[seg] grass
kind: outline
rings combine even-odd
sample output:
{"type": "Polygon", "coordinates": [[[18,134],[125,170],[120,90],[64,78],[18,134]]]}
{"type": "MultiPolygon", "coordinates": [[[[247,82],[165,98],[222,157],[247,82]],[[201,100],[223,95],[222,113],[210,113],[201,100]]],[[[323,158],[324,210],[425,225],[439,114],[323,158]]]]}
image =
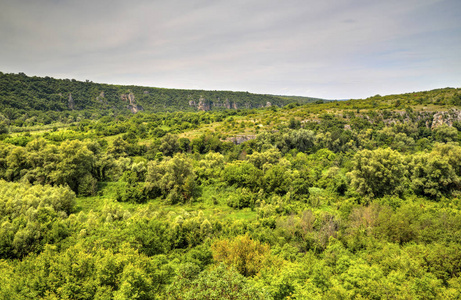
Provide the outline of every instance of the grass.
{"type": "Polygon", "coordinates": [[[237,210],[226,205],[226,198],[236,191],[231,187],[222,188],[214,186],[207,186],[203,188],[202,196],[192,203],[170,205],[160,198],[149,200],[147,203],[141,204],[122,202],[116,202],[117,187],[121,184],[118,182],[100,182],[98,185],[98,194],[94,196],[84,197],[77,197],[75,213],[83,212],[87,213],[91,211],[101,211],[106,204],[113,203],[129,211],[133,211],[147,206],[156,211],[162,212],[166,215],[170,212],[181,213],[184,211],[191,212],[202,211],[205,217],[212,219],[231,220],[253,220],[257,218],[257,212],[248,208],[237,210]]]}
{"type": "Polygon", "coordinates": [[[21,127],[13,126],[13,124],[10,128],[10,134],[12,135],[19,134],[25,132],[29,132],[39,134],[46,132],[53,131],[54,127],[58,130],[63,128],[67,128],[71,126],[71,124],[66,124],[58,122],[53,123],[45,125],[37,125],[21,127]]]}

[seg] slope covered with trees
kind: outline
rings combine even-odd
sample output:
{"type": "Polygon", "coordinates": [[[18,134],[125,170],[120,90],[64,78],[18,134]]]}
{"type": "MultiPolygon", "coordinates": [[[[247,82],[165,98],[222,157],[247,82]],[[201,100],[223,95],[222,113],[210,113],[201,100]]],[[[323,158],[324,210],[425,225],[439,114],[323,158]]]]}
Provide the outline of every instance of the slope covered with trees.
{"type": "Polygon", "coordinates": [[[5,74],[0,72],[0,110],[11,120],[16,119],[21,114],[36,115],[43,118],[41,112],[50,111],[57,112],[84,111],[88,114],[95,113],[102,110],[108,113],[122,113],[144,111],[148,112],[183,111],[189,111],[219,109],[231,109],[264,107],[269,104],[281,106],[295,101],[268,95],[251,94],[247,92],[213,91],[169,89],[135,86],[126,86],[94,83],[88,80],[84,82],[73,79],[56,79],[49,77],[29,77],[23,73],[15,74],[5,74]]]}
{"type": "Polygon", "coordinates": [[[154,114],[145,110],[136,114],[95,116],[78,110],[49,126],[36,123],[19,124],[6,119],[0,140],[0,299],[399,299],[458,299],[461,295],[461,131],[460,89],[441,89],[432,91],[337,102],[286,105],[282,108],[276,107],[230,110],[159,112],[154,114]]]}

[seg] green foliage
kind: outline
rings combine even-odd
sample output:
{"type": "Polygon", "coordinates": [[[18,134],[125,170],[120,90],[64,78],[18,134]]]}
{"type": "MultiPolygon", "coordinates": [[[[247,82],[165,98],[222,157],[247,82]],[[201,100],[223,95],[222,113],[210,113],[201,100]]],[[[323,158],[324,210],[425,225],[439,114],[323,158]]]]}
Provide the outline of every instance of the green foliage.
{"type": "Polygon", "coordinates": [[[83,82],[72,79],[56,79],[48,77],[43,78],[37,77],[29,77],[22,73],[18,74],[5,74],[0,72],[0,85],[2,89],[0,96],[0,107],[7,118],[11,120],[15,119],[24,111],[32,111],[42,119],[46,118],[39,113],[53,111],[52,117],[66,115],[58,112],[70,112],[76,110],[85,110],[93,112],[121,112],[130,113],[130,108],[150,112],[197,110],[189,103],[192,99],[197,105],[202,98],[208,107],[216,109],[254,107],[265,106],[267,102],[280,106],[290,103],[291,100],[269,95],[253,94],[242,92],[164,89],[136,86],[123,86],[93,83],[89,81],[83,82]]]}
{"type": "Polygon", "coordinates": [[[150,161],[147,166],[146,184],[145,186],[147,191],[153,196],[165,196],[168,202],[173,204],[178,203],[183,203],[198,195],[199,191],[195,181],[196,177],[191,161],[185,154],[178,154],[171,158],[167,158],[160,162],[150,161]]]}
{"type": "Polygon", "coordinates": [[[435,132],[435,139],[440,142],[454,142],[458,141],[458,130],[454,127],[450,127],[444,124],[443,125],[438,127],[434,130],[435,132]]]}
{"type": "Polygon", "coordinates": [[[13,276],[16,280],[11,287],[20,298],[38,298],[51,297],[61,299],[69,298],[80,299],[108,298],[121,299],[153,299],[168,278],[166,262],[159,260],[151,260],[128,248],[124,248],[118,254],[110,250],[96,249],[89,251],[80,245],[76,245],[61,253],[57,251],[54,247],[48,246],[44,252],[37,257],[31,257],[22,262],[13,276]]]}
{"type": "Polygon", "coordinates": [[[23,257],[30,253],[36,253],[40,252],[45,244],[57,242],[65,238],[68,234],[66,226],[61,220],[73,211],[75,200],[75,194],[67,188],[62,187],[56,188],[48,186],[31,186],[30,184],[8,183],[4,181],[0,181],[0,220],[1,224],[0,233],[0,258],[6,258],[23,257]]]}
{"type": "Polygon", "coordinates": [[[225,263],[225,264],[234,268],[241,274],[245,276],[253,276],[257,274],[265,262],[269,257],[269,246],[253,240],[246,235],[244,236],[239,236],[232,240],[222,240],[218,241],[212,245],[213,256],[216,261],[225,263]]]}
{"type": "Polygon", "coordinates": [[[403,157],[399,152],[388,149],[378,149],[373,151],[367,150],[360,151],[353,157],[353,168],[348,174],[351,181],[351,188],[361,195],[371,197],[381,197],[385,195],[395,194],[399,194],[403,193],[404,185],[404,180],[407,170],[403,157]]]}
{"type": "Polygon", "coordinates": [[[228,268],[222,265],[212,269],[201,272],[197,266],[189,264],[185,264],[178,270],[178,274],[174,282],[167,290],[167,295],[169,299],[213,299],[217,300],[222,299],[268,299],[268,295],[264,291],[253,286],[250,281],[238,273],[232,268],[228,268]]]}
{"type": "Polygon", "coordinates": [[[452,166],[449,162],[447,158],[441,156],[434,153],[430,153],[426,154],[415,155],[410,166],[411,172],[411,186],[416,194],[430,197],[434,199],[438,199],[443,196],[448,196],[455,190],[459,189],[461,183],[452,166]]]}
{"type": "Polygon", "coordinates": [[[456,107],[461,89],[448,89],[389,96],[375,96],[368,99],[315,103],[302,99],[227,92],[190,91],[104,85],[78,81],[28,77],[23,74],[0,74],[0,294],[1,299],[370,299],[457,299],[461,297],[461,247],[461,148],[459,144],[459,111],[456,107]],[[298,101],[282,108],[250,109],[268,102],[277,105],[298,101]],[[211,111],[193,112],[199,98],[211,111]],[[127,108],[134,97],[139,112],[133,115],[127,108]],[[230,105],[249,109],[226,109],[227,100],[230,105]]]}
{"type": "Polygon", "coordinates": [[[161,144],[159,148],[160,151],[166,156],[173,156],[179,149],[180,145],[177,137],[169,134],[167,134],[160,140],[161,144]]]}
{"type": "Polygon", "coordinates": [[[245,187],[253,191],[257,191],[261,185],[261,180],[263,172],[257,168],[252,164],[248,162],[244,161],[245,162],[238,162],[227,165],[223,171],[223,179],[231,185],[235,185],[241,187],[245,187]]]}

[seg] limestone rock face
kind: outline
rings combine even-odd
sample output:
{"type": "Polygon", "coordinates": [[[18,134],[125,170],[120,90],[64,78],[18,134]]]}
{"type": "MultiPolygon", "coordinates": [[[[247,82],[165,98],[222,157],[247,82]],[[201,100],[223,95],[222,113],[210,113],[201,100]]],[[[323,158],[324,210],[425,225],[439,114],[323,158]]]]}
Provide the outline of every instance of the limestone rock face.
{"type": "Polygon", "coordinates": [[[129,103],[130,105],[134,105],[136,104],[135,101],[135,97],[133,93],[129,93],[128,96],[129,103]]]}
{"type": "Polygon", "coordinates": [[[72,97],[71,93],[69,93],[68,104],[69,109],[74,110],[75,108],[75,103],[72,97]]]}
{"type": "Polygon", "coordinates": [[[235,136],[228,139],[228,140],[232,142],[237,145],[241,144],[242,143],[256,138],[256,135],[237,135],[235,136]]]}
{"type": "Polygon", "coordinates": [[[197,108],[199,110],[205,111],[209,111],[211,109],[210,104],[210,102],[206,100],[203,96],[201,96],[198,103],[197,108]]]}
{"type": "Polygon", "coordinates": [[[133,114],[134,112],[134,114],[140,111],[143,111],[144,110],[142,106],[140,105],[129,105],[128,107],[133,114]]]}
{"type": "Polygon", "coordinates": [[[453,122],[457,122],[455,121],[461,122],[461,110],[460,110],[453,108],[448,111],[444,111],[435,113],[432,120],[431,129],[434,129],[444,124],[449,126],[453,126],[453,122]]]}
{"type": "Polygon", "coordinates": [[[127,102],[127,107],[132,113],[136,113],[140,111],[144,110],[142,106],[137,104],[135,100],[135,95],[131,92],[127,94],[121,94],[120,98],[121,98],[122,101],[127,102]]]}
{"type": "Polygon", "coordinates": [[[99,95],[100,96],[95,97],[97,98],[95,99],[101,103],[103,103],[107,104],[107,101],[102,100],[105,98],[105,95],[104,91],[101,91],[99,95]]]}
{"type": "Polygon", "coordinates": [[[217,100],[212,102],[212,106],[218,108],[225,107],[225,103],[220,101],[222,100],[219,97],[217,100]]]}
{"type": "MultiPolygon", "coordinates": [[[[236,102],[230,102],[228,98],[227,98],[223,101],[219,98],[213,101],[205,99],[203,96],[200,96],[199,101],[193,100],[191,96],[188,97],[189,101],[188,102],[189,106],[197,108],[197,110],[204,111],[208,111],[214,108],[239,109],[238,108],[238,106],[236,102]]],[[[243,105],[247,108],[248,108],[252,107],[250,103],[246,103],[243,105]]]]}

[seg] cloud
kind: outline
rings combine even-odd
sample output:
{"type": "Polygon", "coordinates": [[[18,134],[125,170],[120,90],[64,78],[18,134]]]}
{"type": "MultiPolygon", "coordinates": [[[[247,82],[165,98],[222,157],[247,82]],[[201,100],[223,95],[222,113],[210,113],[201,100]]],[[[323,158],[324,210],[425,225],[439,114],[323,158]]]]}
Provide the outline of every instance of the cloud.
{"type": "Polygon", "coordinates": [[[378,93],[383,94],[409,90],[434,88],[436,84],[453,85],[460,82],[460,58],[457,52],[461,45],[460,2],[439,0],[373,1],[368,0],[320,1],[275,0],[193,1],[174,0],[168,1],[64,1],[54,0],[32,1],[17,1],[5,0],[0,15],[0,64],[5,72],[25,72],[34,75],[64,77],[114,83],[186,88],[241,90],[264,93],[283,93],[332,98],[366,97],[378,93]]]}

